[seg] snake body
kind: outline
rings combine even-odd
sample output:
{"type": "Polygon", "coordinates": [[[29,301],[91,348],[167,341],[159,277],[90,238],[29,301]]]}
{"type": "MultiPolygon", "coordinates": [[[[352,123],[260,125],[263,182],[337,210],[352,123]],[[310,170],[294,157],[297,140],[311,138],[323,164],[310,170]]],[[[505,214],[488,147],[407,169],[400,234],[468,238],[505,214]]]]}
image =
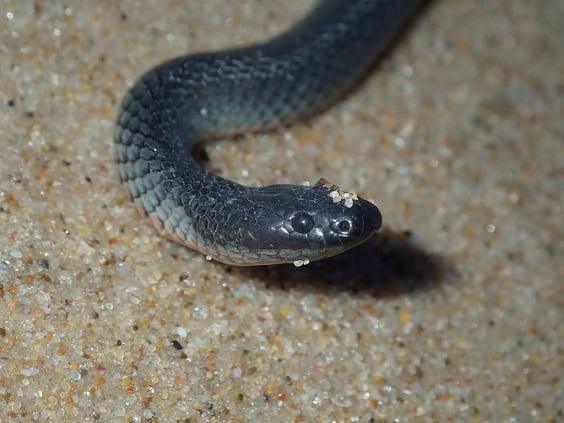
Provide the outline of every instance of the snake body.
{"type": "Polygon", "coordinates": [[[230,50],[182,56],[158,65],[139,79],[125,96],[118,116],[114,139],[114,148],[121,178],[133,198],[161,234],[221,262],[236,265],[256,265],[280,263],[301,264],[340,253],[368,239],[381,226],[382,218],[377,206],[322,180],[313,186],[291,185],[276,185],[254,188],[243,186],[215,175],[199,165],[190,153],[195,144],[206,140],[279,125],[316,112],[333,103],[355,84],[379,56],[415,6],[418,0],[323,0],[306,17],[284,33],[264,43],[230,50]]]}

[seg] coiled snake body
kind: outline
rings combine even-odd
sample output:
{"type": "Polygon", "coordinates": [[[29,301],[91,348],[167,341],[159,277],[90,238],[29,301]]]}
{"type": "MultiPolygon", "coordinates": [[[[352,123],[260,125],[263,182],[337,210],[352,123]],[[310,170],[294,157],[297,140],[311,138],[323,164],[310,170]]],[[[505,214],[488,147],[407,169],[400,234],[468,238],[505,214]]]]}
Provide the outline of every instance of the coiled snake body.
{"type": "Polygon", "coordinates": [[[418,0],[323,0],[301,21],[284,33],[265,43],[237,49],[178,57],[159,65],[145,74],[127,93],[121,107],[114,136],[114,148],[121,178],[131,195],[161,234],[201,252],[210,258],[233,265],[255,265],[279,263],[301,264],[340,253],[366,240],[381,226],[381,214],[373,204],[322,180],[314,186],[276,185],[257,188],[245,187],[211,173],[196,162],[191,153],[194,144],[209,139],[277,125],[314,113],[336,101],[365,73],[400,27],[418,0]]]}

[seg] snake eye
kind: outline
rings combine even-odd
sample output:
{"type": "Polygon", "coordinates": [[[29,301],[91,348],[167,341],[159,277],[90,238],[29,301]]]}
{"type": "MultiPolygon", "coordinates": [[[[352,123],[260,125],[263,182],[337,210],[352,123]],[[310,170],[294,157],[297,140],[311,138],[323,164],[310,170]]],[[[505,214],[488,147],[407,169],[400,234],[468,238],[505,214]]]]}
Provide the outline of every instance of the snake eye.
{"type": "Polygon", "coordinates": [[[291,217],[290,222],[294,230],[299,233],[303,234],[307,234],[313,229],[314,225],[314,221],[313,217],[309,214],[304,212],[299,212],[291,217]]]}
{"type": "Polygon", "coordinates": [[[344,234],[346,234],[350,232],[352,228],[352,224],[350,220],[346,219],[342,219],[344,220],[339,221],[336,226],[339,231],[344,234]]]}

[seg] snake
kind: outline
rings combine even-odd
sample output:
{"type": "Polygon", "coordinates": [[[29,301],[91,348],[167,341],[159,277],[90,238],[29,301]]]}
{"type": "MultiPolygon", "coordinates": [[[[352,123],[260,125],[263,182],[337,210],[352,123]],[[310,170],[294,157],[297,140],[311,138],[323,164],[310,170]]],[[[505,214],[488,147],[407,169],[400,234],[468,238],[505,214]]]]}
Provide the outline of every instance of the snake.
{"type": "Polygon", "coordinates": [[[204,254],[206,258],[230,265],[249,266],[291,263],[297,266],[339,254],[368,240],[382,225],[382,213],[373,203],[322,178],[316,184],[280,184],[258,187],[245,186],[215,174],[194,157],[195,146],[203,142],[282,126],[320,112],[334,104],[357,85],[397,35],[417,4],[418,0],[322,0],[313,6],[308,14],[284,32],[264,42],[218,51],[189,54],[170,59],[149,70],[127,91],[121,104],[114,133],[114,153],[121,179],[137,207],[159,234],[204,254]]]}

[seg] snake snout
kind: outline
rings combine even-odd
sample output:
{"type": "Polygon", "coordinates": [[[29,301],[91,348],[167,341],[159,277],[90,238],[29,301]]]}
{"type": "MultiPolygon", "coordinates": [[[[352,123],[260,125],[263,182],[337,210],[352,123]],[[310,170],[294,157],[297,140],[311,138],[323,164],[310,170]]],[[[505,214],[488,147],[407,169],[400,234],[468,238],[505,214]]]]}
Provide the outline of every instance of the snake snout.
{"type": "Polygon", "coordinates": [[[370,202],[364,199],[360,199],[361,204],[363,209],[364,209],[362,215],[364,232],[368,238],[381,228],[383,219],[380,211],[377,206],[370,202]]]}
{"type": "Polygon", "coordinates": [[[330,227],[332,242],[350,246],[356,245],[364,241],[375,233],[382,226],[382,216],[378,208],[369,201],[359,198],[350,208],[342,207],[340,216],[331,220],[330,227]]]}

